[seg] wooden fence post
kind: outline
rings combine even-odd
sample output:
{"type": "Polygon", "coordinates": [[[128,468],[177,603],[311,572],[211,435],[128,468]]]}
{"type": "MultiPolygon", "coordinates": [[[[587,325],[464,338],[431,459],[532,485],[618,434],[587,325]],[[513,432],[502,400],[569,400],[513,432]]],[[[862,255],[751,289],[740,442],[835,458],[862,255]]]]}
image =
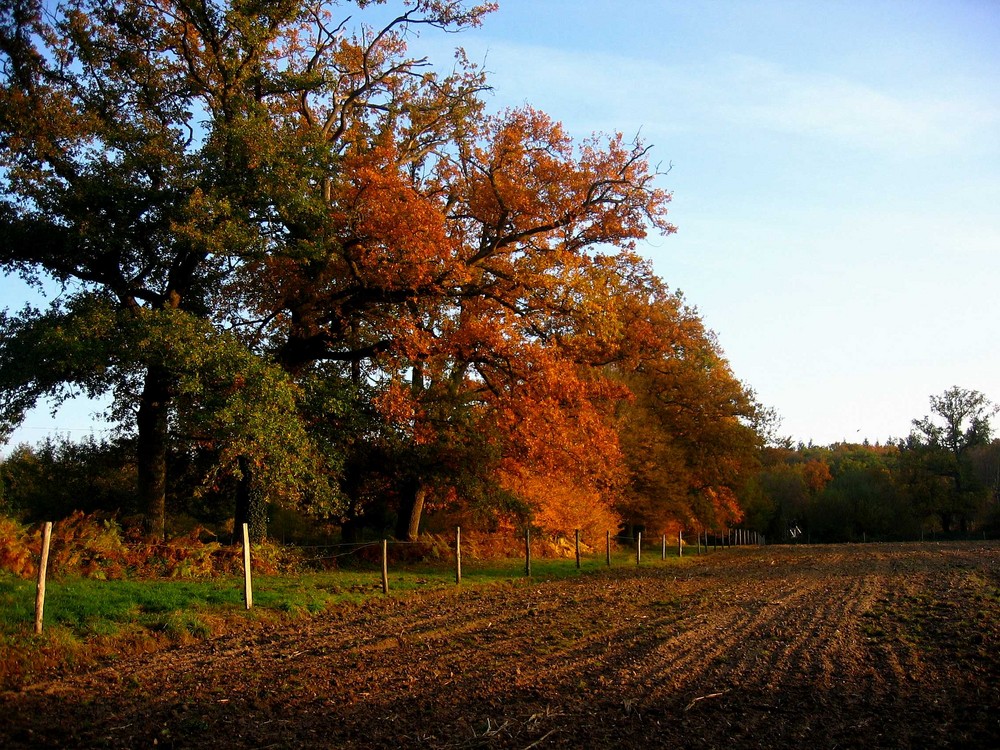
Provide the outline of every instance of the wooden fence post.
{"type": "Polygon", "coordinates": [[[575,533],[575,546],[576,564],[577,570],[581,568],[580,538],[580,530],[576,528],[575,533]]]}
{"type": "Polygon", "coordinates": [[[636,548],[636,561],[637,567],[641,562],[641,549],[642,533],[641,531],[637,533],[636,548]]]}
{"type": "Polygon", "coordinates": [[[530,538],[530,528],[525,527],[524,541],[525,547],[525,577],[531,577],[531,561],[530,538]]]}
{"type": "Polygon", "coordinates": [[[388,570],[387,553],[387,540],[383,538],[382,543],[382,585],[384,594],[388,594],[389,592],[388,570]]]}
{"type": "Polygon", "coordinates": [[[462,576],[461,555],[461,527],[457,525],[456,530],[456,584],[460,584],[462,576]]]}
{"type": "Polygon", "coordinates": [[[661,560],[665,561],[666,557],[666,534],[663,533],[661,543],[661,560]]]}
{"type": "Polygon", "coordinates": [[[43,617],[46,581],[47,568],[53,522],[45,522],[43,528],[42,544],[37,583],[36,596],[34,630],[35,634],[41,634],[43,627],[43,617]]]}
{"type": "Polygon", "coordinates": [[[683,556],[683,534],[682,530],[678,530],[678,556],[679,558],[683,556]]]}
{"type": "Polygon", "coordinates": [[[251,561],[248,523],[242,523],[243,553],[244,577],[245,579],[244,591],[245,605],[247,610],[251,609],[253,605],[251,569],[251,561]]]}
{"type": "Polygon", "coordinates": [[[611,539],[610,530],[606,530],[606,563],[609,568],[611,565],[611,539]]]}

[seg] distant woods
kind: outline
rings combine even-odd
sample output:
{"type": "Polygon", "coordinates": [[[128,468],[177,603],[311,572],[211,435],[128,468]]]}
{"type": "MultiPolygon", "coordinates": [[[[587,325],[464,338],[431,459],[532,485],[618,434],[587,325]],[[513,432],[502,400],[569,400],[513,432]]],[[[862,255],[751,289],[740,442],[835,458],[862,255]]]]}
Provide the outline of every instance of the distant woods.
{"type": "Polygon", "coordinates": [[[955,387],[930,398],[931,414],[914,420],[909,437],[879,445],[838,444],[826,447],[808,445],[769,447],[762,452],[762,469],[740,493],[749,525],[766,533],[770,540],[792,542],[850,542],[931,538],[965,538],[971,535],[1000,536],[1000,440],[992,439],[990,421],[998,409],[980,392],[955,387]]]}

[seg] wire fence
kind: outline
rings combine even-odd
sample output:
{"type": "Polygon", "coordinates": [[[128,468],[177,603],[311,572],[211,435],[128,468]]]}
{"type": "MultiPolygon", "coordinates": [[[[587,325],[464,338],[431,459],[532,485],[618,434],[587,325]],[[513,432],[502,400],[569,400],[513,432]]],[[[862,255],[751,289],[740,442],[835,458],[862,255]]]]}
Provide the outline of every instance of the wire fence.
{"type": "MultiPolygon", "coordinates": [[[[441,541],[383,539],[377,542],[344,543],[324,545],[302,545],[300,551],[312,550],[320,553],[304,558],[312,562],[331,561],[358,555],[366,550],[378,550],[380,555],[383,594],[390,594],[389,565],[389,549],[409,546],[439,549],[441,541]]],[[[686,549],[700,555],[728,547],[760,546],[766,543],[763,535],[744,529],[734,529],[723,535],[698,531],[692,551],[690,541],[685,541],[683,533],[677,533],[676,543],[669,544],[670,556],[682,557],[686,549]]],[[[663,534],[657,539],[644,539],[641,531],[634,536],[614,535],[607,531],[604,538],[603,561],[607,567],[612,567],[613,551],[634,548],[636,566],[642,565],[644,553],[648,557],[658,549],[661,561],[668,558],[667,534],[663,534]]],[[[593,561],[602,555],[597,544],[586,544],[579,530],[575,529],[571,555],[556,555],[561,558],[575,558],[576,569],[582,569],[585,557],[593,561]]],[[[468,568],[468,563],[463,563],[462,529],[459,525],[455,530],[454,543],[448,545],[448,554],[454,566],[455,584],[462,584],[463,567],[468,568]]],[[[538,554],[538,547],[542,544],[552,545],[551,540],[534,538],[535,548],[533,553],[531,529],[525,529],[523,540],[524,577],[532,577],[532,556],[538,554]]],[[[243,524],[245,559],[244,572],[247,610],[252,607],[252,562],[247,526],[243,524]]],[[[560,536],[557,547],[565,551],[566,541],[560,536]]]]}
{"type": "MultiPolygon", "coordinates": [[[[585,539],[581,531],[576,529],[572,538],[536,535],[526,528],[521,539],[507,538],[502,557],[509,565],[514,558],[510,551],[520,547],[524,577],[533,577],[533,563],[541,559],[568,565],[574,562],[577,569],[627,564],[642,565],[652,560],[694,554],[699,555],[734,547],[765,544],[764,537],[752,531],[735,529],[723,534],[700,532],[687,540],[681,532],[669,541],[667,535],[625,535],[606,532],[603,539],[585,539]]],[[[495,566],[498,557],[495,546],[496,536],[490,538],[494,545],[484,545],[483,540],[475,536],[463,544],[461,527],[456,527],[454,537],[447,539],[441,535],[412,540],[384,539],[309,545],[282,545],[280,549],[294,553],[300,565],[320,569],[348,567],[381,571],[381,587],[384,594],[390,594],[390,567],[393,571],[412,568],[416,564],[436,566],[439,570],[449,565],[453,571],[455,583],[462,584],[463,574],[495,566]]],[[[41,633],[43,627],[46,579],[53,536],[53,524],[49,521],[43,525],[36,586],[35,633],[41,633]]],[[[260,565],[254,559],[266,547],[250,544],[248,526],[243,524],[241,549],[244,602],[248,610],[253,607],[253,577],[260,565]]],[[[147,552],[167,550],[169,545],[137,543],[147,552]]]]}
{"type": "MultiPolygon", "coordinates": [[[[734,529],[723,534],[699,532],[692,538],[685,538],[682,533],[669,538],[667,534],[649,535],[639,531],[635,535],[613,534],[607,532],[605,537],[597,540],[585,540],[580,530],[576,530],[574,538],[548,535],[532,535],[530,531],[525,531],[523,555],[536,557],[593,558],[603,557],[609,565],[611,552],[627,548],[637,551],[639,560],[659,550],[661,558],[665,559],[668,555],[701,554],[731,547],[764,545],[764,535],[748,530],[734,529]]],[[[390,550],[408,547],[433,551],[439,559],[442,555],[442,537],[438,535],[414,540],[385,539],[316,545],[284,544],[283,548],[297,551],[304,563],[332,562],[349,558],[364,558],[365,550],[378,550],[384,541],[390,550]]],[[[477,536],[471,545],[473,559],[489,561],[499,556],[511,558],[512,554],[480,553],[481,540],[477,536]]],[[[448,542],[449,554],[456,554],[460,547],[464,549],[461,539],[448,542]]]]}

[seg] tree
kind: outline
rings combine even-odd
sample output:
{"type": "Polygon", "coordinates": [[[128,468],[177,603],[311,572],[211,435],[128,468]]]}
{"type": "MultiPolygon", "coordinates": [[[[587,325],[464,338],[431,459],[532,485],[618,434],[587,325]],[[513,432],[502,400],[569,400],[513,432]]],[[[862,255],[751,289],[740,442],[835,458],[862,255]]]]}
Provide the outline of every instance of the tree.
{"type": "MultiPolygon", "coordinates": [[[[418,78],[419,61],[385,63],[401,37],[385,33],[364,35],[356,45],[339,39],[343,25],[330,24],[332,6],[279,0],[251,4],[178,0],[154,4],[135,1],[70,0],[47,14],[38,0],[16,0],[0,9],[0,163],[7,180],[0,207],[0,264],[35,282],[51,278],[63,286],[69,309],[96,298],[126,334],[152,312],[178,313],[223,324],[231,311],[226,287],[235,271],[270,251],[282,230],[276,216],[280,204],[297,237],[313,237],[322,228],[307,225],[326,195],[338,148],[354,122],[353,113],[387,105],[397,84],[418,78]],[[306,115],[323,121],[317,128],[297,127],[309,95],[331,93],[335,95],[306,115]]],[[[95,392],[114,387],[117,415],[131,414],[136,429],[139,487],[152,536],[163,536],[166,459],[179,376],[169,358],[146,356],[141,330],[122,337],[113,363],[97,345],[91,352],[50,353],[67,366],[55,376],[26,374],[5,355],[0,368],[10,399],[4,414],[11,423],[41,395],[80,386],[95,392]]],[[[490,5],[465,10],[459,2],[421,0],[389,25],[424,24],[451,29],[477,23],[490,5]]],[[[39,338],[66,322],[60,305],[43,316],[24,314],[40,326],[20,325],[18,343],[39,338]]]]}
{"type": "Polygon", "coordinates": [[[976,447],[971,452],[970,459],[976,480],[984,489],[984,506],[982,514],[983,526],[994,536],[1000,534],[1000,439],[994,438],[989,444],[976,447]]]}
{"type": "Polygon", "coordinates": [[[740,499],[754,525],[774,540],[808,539],[815,542],[839,542],[860,540],[864,538],[911,538],[919,532],[914,513],[901,489],[903,473],[898,446],[840,443],[829,446],[799,445],[793,448],[772,446],[763,449],[761,470],[753,476],[740,491],[740,499]]]}
{"type": "MultiPolygon", "coordinates": [[[[146,3],[70,1],[48,15],[39,1],[21,0],[5,5],[0,18],[0,58],[3,68],[0,96],[0,162],[9,179],[0,204],[0,263],[34,281],[50,278],[61,284],[72,309],[78,301],[93,300],[124,329],[114,363],[97,351],[76,360],[61,382],[45,376],[27,378],[17,385],[22,407],[41,395],[81,381],[95,390],[115,386],[119,413],[130,411],[136,427],[138,482],[152,536],[163,536],[168,424],[175,383],[168,363],[147,361],[139,343],[142,334],[129,335],[146,314],[174,310],[195,317],[209,317],[213,285],[231,260],[249,251],[255,240],[214,192],[213,175],[238,166],[214,161],[215,131],[198,138],[197,118],[215,102],[185,66],[184,52],[171,37],[166,19],[189,9],[183,2],[161,8],[146,3]]],[[[252,54],[231,55],[212,92],[237,90],[252,54]]],[[[243,16],[249,28],[265,28],[274,20],[262,6],[257,17],[243,16]]],[[[54,305],[45,320],[57,324],[62,311],[54,305]]],[[[29,339],[41,333],[26,327],[29,339]]]]}
{"type": "Polygon", "coordinates": [[[26,522],[44,521],[67,516],[77,510],[89,513],[102,510],[132,514],[137,510],[133,505],[135,496],[134,443],[129,440],[98,440],[90,438],[72,443],[69,439],[46,440],[35,446],[19,445],[0,462],[0,511],[26,522]]]}
{"type": "MultiPolygon", "coordinates": [[[[530,107],[484,118],[477,95],[482,78],[468,69],[444,81],[425,75],[415,84],[409,74],[415,62],[397,56],[401,41],[385,30],[375,59],[368,95],[394,96],[392,108],[363,98],[341,128],[328,130],[306,99],[299,105],[300,126],[328,139],[338,151],[340,169],[325,182],[320,214],[306,223],[283,207],[309,205],[304,199],[277,201],[281,246],[257,264],[248,264],[236,290],[268,290],[239,306],[267,324],[262,330],[286,370],[298,377],[321,365],[345,361],[355,388],[369,389],[372,408],[383,416],[397,454],[410,456],[408,499],[401,499],[397,514],[401,522],[441,478],[449,441],[470,447],[472,430],[491,438],[476,451],[504,455],[506,468],[493,475],[510,478],[528,464],[542,468],[545,454],[559,449],[580,456],[584,472],[615,460],[615,450],[602,451],[600,421],[592,411],[607,389],[606,379],[588,376],[552,330],[573,291],[573,272],[602,263],[589,254],[598,246],[628,247],[652,225],[665,233],[673,230],[664,217],[668,195],[655,187],[642,143],[627,144],[620,135],[575,146],[556,123],[530,107]]],[[[363,483],[347,477],[348,487],[361,488],[363,483]]]]}
{"type": "MultiPolygon", "coordinates": [[[[590,305],[600,305],[599,300],[613,299],[605,308],[622,308],[616,320],[622,343],[615,366],[631,397],[619,407],[617,425],[628,474],[625,493],[617,507],[630,524],[663,531],[686,527],[724,529],[743,517],[735,494],[757,465],[757,454],[763,439],[757,424],[761,409],[750,391],[734,377],[712,333],[706,330],[698,314],[645,268],[644,281],[639,283],[641,265],[611,294],[593,294],[590,305]]],[[[580,331],[589,343],[595,338],[588,330],[600,332],[606,329],[592,320],[580,331]]]]}
{"type": "Polygon", "coordinates": [[[977,391],[963,389],[956,385],[939,396],[930,396],[931,411],[943,421],[943,425],[936,423],[930,415],[912,422],[917,432],[926,444],[943,447],[957,459],[965,454],[973,446],[988,444],[991,433],[990,419],[1000,411],[1000,406],[994,406],[985,395],[977,391]]]}
{"type": "Polygon", "coordinates": [[[1000,411],[983,393],[954,386],[940,395],[930,397],[932,414],[913,421],[914,429],[906,445],[917,458],[922,469],[934,478],[947,480],[947,485],[938,485],[938,489],[924,496],[927,507],[937,514],[945,532],[951,531],[953,521],[957,520],[963,532],[967,531],[969,522],[985,489],[977,479],[971,461],[972,449],[989,444],[991,434],[990,419],[1000,411]]]}

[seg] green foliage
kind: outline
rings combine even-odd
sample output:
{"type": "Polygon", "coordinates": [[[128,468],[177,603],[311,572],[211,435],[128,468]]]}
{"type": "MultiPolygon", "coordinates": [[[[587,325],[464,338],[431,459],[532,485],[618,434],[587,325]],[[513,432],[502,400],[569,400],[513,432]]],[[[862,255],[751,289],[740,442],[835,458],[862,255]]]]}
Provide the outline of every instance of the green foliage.
{"type": "Polygon", "coordinates": [[[55,405],[79,392],[95,398],[108,390],[115,384],[114,363],[123,344],[121,333],[123,322],[103,297],[85,294],[71,298],[65,305],[57,301],[44,314],[28,306],[13,317],[0,310],[0,439],[21,421],[25,412],[35,406],[41,396],[51,396],[55,405]]]}
{"type": "Polygon", "coordinates": [[[48,439],[33,447],[22,444],[0,461],[0,486],[7,512],[15,514],[29,522],[60,519],[77,510],[89,513],[99,510],[131,515],[138,511],[136,495],[134,441],[124,439],[99,441],[93,437],[74,442],[67,438],[48,439]]]}
{"type": "Polygon", "coordinates": [[[853,445],[774,447],[765,450],[763,470],[741,490],[741,500],[753,525],[773,540],[792,541],[791,528],[802,528],[799,538],[820,542],[859,541],[863,539],[917,539],[925,532],[966,535],[975,530],[995,533],[1000,505],[1000,441],[990,441],[990,419],[998,410],[980,393],[955,387],[931,399],[933,415],[914,421],[914,431],[907,439],[891,445],[853,445]]]}
{"type": "Polygon", "coordinates": [[[334,482],[336,465],[330,466],[314,445],[300,415],[300,389],[285,371],[264,357],[252,353],[232,332],[220,331],[202,319],[174,310],[144,314],[145,334],[140,344],[149,360],[173,375],[178,414],[178,434],[187,444],[210,453],[214,459],[202,489],[216,488],[229,482],[247,479],[263,503],[306,504],[318,513],[329,515],[340,508],[334,482]]]}
{"type": "Polygon", "coordinates": [[[913,421],[914,429],[906,443],[913,457],[910,462],[910,483],[924,510],[937,516],[945,533],[957,522],[961,531],[965,532],[991,494],[989,484],[984,484],[974,468],[972,458],[973,450],[988,445],[991,435],[990,419],[1000,411],[1000,407],[994,405],[980,392],[954,386],[939,396],[930,396],[932,415],[913,421]]]}

